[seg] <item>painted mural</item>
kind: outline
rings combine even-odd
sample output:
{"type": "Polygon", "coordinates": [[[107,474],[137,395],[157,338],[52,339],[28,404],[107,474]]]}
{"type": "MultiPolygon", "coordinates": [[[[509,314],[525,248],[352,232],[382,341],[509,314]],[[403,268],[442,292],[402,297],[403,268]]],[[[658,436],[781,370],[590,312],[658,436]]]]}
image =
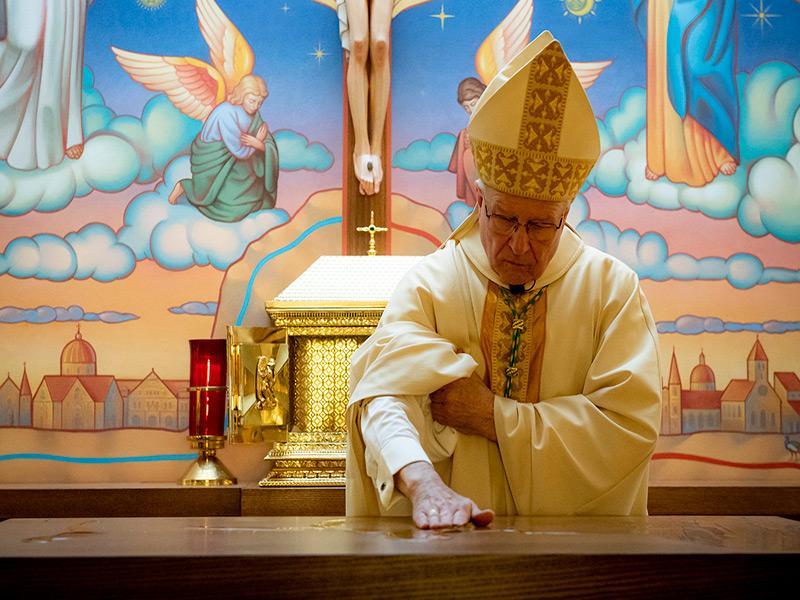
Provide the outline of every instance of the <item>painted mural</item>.
{"type": "MultiPolygon", "coordinates": [[[[346,158],[343,55],[333,0],[0,0],[0,373],[0,481],[174,480],[192,458],[186,441],[189,338],[223,337],[227,325],[264,325],[264,306],[320,255],[342,253],[342,163],[346,158]]],[[[474,171],[466,123],[483,88],[507,59],[545,28],[562,42],[594,107],[603,153],[571,210],[569,221],[587,242],[623,260],[640,275],[660,332],[663,381],[662,432],[650,471],[653,484],[722,482],[793,484],[800,482],[800,52],[799,1],[503,0],[492,2],[407,0],[396,3],[392,29],[390,228],[392,254],[430,253],[475,206],[474,171]]],[[[263,447],[241,459],[258,479],[263,447]]]]}

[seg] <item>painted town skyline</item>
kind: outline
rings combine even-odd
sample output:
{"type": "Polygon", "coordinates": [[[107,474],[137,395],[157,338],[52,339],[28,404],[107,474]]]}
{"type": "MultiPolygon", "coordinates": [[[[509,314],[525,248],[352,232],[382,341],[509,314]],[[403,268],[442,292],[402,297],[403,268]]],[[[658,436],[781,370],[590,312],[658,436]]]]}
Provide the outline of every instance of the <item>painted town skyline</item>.
{"type": "MultiPolygon", "coordinates": [[[[78,324],[74,337],[65,344],[60,354],[58,373],[44,374],[36,387],[32,387],[24,364],[18,385],[9,374],[0,385],[0,427],[10,427],[68,431],[104,431],[114,429],[155,429],[182,431],[188,428],[188,380],[161,377],[153,367],[142,379],[99,373],[96,348],[82,334],[78,324]]],[[[800,434],[800,378],[795,371],[772,370],[770,379],[769,356],[757,334],[745,361],[745,377],[730,379],[724,387],[718,387],[714,370],[701,347],[697,363],[691,370],[686,388],[674,347],[662,387],[662,406],[661,435],[690,435],[694,433],[718,431],[752,433],[800,434]]]]}
{"type": "Polygon", "coordinates": [[[137,429],[141,428],[180,431],[188,428],[188,380],[160,378],[154,368],[143,378],[126,378],[97,372],[97,354],[91,343],[82,337],[79,324],[74,338],[66,343],[61,352],[59,373],[44,375],[33,394],[25,366],[18,386],[9,374],[0,386],[0,426],[66,431],[103,431],[126,428],[137,429]]]}
{"type": "Polygon", "coordinates": [[[671,358],[666,385],[662,385],[662,406],[661,435],[682,435],[705,431],[715,431],[757,433],[780,433],[789,434],[800,433],[800,379],[794,371],[773,371],[771,384],[769,378],[769,357],[757,335],[756,339],[746,359],[746,377],[731,379],[722,390],[717,387],[715,374],[710,364],[706,362],[704,350],[700,351],[697,364],[689,375],[689,388],[684,388],[674,349],[671,358]]]}

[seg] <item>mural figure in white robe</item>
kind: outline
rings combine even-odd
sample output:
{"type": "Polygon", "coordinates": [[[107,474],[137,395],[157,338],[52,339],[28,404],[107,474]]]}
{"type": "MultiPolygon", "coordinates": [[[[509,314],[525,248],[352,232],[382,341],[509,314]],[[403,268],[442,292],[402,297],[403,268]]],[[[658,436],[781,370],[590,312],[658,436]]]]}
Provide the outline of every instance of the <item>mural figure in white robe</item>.
{"type": "Polygon", "coordinates": [[[82,76],[86,12],[92,0],[0,0],[3,6],[0,10],[0,34],[5,33],[0,40],[0,158],[13,168],[23,170],[45,169],[61,162],[65,156],[75,159],[80,157],[83,151],[82,110],[82,76]]]}

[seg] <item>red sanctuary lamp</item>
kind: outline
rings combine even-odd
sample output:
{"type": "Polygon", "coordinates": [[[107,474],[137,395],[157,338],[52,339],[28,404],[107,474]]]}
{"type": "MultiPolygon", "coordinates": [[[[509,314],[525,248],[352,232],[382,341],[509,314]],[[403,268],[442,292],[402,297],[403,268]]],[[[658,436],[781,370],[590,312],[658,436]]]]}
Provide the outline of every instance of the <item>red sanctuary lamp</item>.
{"type": "Polygon", "coordinates": [[[188,341],[190,346],[189,427],[189,439],[193,447],[199,450],[198,458],[178,482],[183,485],[212,486],[236,484],[236,479],[216,456],[216,451],[224,446],[225,437],[224,433],[227,396],[227,344],[225,339],[193,339],[188,341]]]}

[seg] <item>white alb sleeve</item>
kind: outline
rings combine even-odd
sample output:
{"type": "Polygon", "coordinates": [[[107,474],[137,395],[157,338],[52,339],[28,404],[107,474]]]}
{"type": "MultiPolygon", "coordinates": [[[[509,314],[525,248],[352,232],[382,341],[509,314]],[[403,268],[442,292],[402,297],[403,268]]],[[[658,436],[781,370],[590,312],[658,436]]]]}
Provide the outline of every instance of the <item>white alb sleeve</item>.
{"type": "Polygon", "coordinates": [[[365,460],[367,473],[375,484],[381,503],[386,510],[390,509],[404,496],[394,489],[394,475],[405,466],[413,462],[422,461],[430,463],[438,462],[451,456],[456,443],[457,431],[434,422],[430,412],[430,399],[426,396],[407,396],[403,397],[383,396],[369,400],[362,410],[361,426],[365,447],[365,460]]]}

